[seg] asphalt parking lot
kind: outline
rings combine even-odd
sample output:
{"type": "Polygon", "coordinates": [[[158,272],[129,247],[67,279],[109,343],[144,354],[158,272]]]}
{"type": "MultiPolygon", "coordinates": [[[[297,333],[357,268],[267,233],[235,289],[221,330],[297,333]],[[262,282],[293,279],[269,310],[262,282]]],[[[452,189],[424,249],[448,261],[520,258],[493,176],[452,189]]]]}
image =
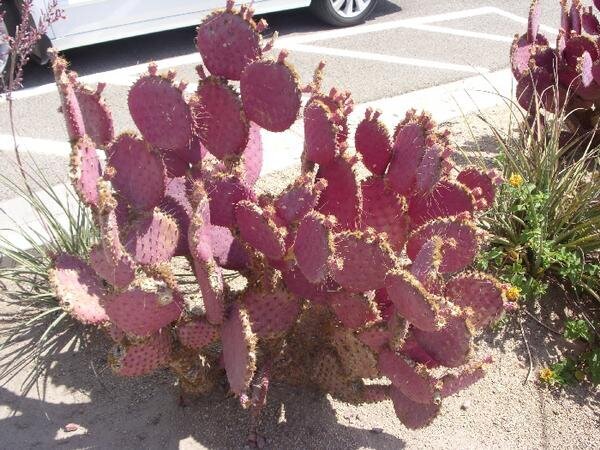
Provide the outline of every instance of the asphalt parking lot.
{"type": "MultiPolygon", "coordinates": [[[[324,85],[351,90],[356,103],[361,103],[388,98],[481,74],[489,74],[507,67],[509,46],[513,35],[524,31],[529,2],[525,0],[460,0],[441,2],[430,0],[382,0],[366,24],[348,29],[333,29],[320,23],[307,11],[299,10],[265,16],[270,26],[268,33],[277,30],[280,35],[276,49],[288,48],[291,54],[289,59],[296,67],[304,81],[309,81],[314,68],[322,58],[327,62],[324,85]]],[[[144,68],[145,61],[155,60],[161,69],[174,67],[180,77],[193,83],[195,79],[195,66],[200,60],[194,45],[194,28],[187,28],[71,50],[64,53],[73,69],[90,81],[107,81],[106,98],[113,111],[117,130],[134,128],[126,109],[127,87],[144,68]]],[[[55,111],[60,101],[52,86],[52,77],[49,68],[30,65],[25,72],[24,89],[16,95],[14,115],[18,135],[29,141],[21,147],[30,153],[29,159],[45,169],[50,179],[58,181],[66,178],[67,153],[63,152],[66,134],[61,116],[55,111]]],[[[16,173],[9,136],[9,123],[6,102],[0,102],[0,171],[7,176],[16,173]]],[[[554,26],[557,22],[559,0],[543,0],[542,24],[554,26]]],[[[12,197],[8,191],[0,188],[0,199],[12,197]]]]}

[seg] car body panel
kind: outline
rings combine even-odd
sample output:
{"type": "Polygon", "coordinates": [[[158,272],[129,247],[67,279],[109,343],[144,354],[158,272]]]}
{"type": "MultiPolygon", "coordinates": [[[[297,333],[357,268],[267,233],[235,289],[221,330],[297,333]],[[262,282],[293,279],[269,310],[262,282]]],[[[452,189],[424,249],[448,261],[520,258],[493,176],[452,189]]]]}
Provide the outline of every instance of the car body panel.
{"type": "MultiPolygon", "coordinates": [[[[210,11],[224,6],[225,0],[159,0],[59,0],[59,5],[65,12],[67,18],[52,25],[49,35],[52,45],[60,50],[167,30],[197,25],[210,11]]],[[[309,6],[312,0],[255,0],[253,5],[257,14],[300,8],[309,6]]],[[[33,16],[37,19],[46,6],[45,0],[34,0],[33,16]]],[[[235,1],[240,4],[249,2],[235,1]]]]}

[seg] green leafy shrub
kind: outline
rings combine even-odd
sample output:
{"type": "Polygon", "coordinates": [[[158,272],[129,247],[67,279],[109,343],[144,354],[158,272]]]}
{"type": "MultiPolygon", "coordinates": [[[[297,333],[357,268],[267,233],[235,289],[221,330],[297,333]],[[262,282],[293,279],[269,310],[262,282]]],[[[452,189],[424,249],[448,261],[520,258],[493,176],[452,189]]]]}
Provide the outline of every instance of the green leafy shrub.
{"type": "Polygon", "coordinates": [[[538,299],[545,293],[551,278],[594,297],[600,301],[599,289],[600,265],[597,258],[600,247],[600,201],[599,148],[589,148],[590,137],[564,141],[565,111],[559,110],[550,120],[539,113],[533,122],[527,120],[517,108],[511,108],[511,122],[519,124],[508,132],[503,132],[487,121],[498,141],[500,152],[497,162],[506,181],[498,192],[495,206],[483,217],[484,227],[492,236],[491,245],[478,262],[484,269],[495,268],[503,280],[517,287],[527,299],[538,299]]]}

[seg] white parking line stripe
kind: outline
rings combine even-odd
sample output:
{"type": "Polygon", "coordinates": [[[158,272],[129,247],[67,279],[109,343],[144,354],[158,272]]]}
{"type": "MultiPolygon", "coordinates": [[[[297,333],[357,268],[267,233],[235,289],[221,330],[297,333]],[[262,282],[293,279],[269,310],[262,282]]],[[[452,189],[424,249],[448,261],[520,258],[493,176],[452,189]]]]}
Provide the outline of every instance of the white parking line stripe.
{"type": "Polygon", "coordinates": [[[287,47],[290,50],[301,52],[320,54],[325,55],[347,57],[357,59],[375,61],[394,64],[418,67],[432,68],[471,73],[488,73],[489,69],[483,67],[455,64],[436,61],[412,58],[402,57],[391,55],[366,52],[336,48],[299,44],[295,44],[287,47]]]}
{"type": "MultiPolygon", "coordinates": [[[[528,20],[527,18],[511,13],[500,8],[494,7],[490,7],[490,12],[504,17],[519,23],[523,24],[527,24],[528,20]]],[[[544,25],[540,25],[540,30],[549,33],[556,35],[558,34],[558,29],[544,25]]],[[[522,34],[521,32],[517,34],[522,34]]]]}
{"type": "Polygon", "coordinates": [[[502,42],[512,43],[513,37],[506,36],[465,30],[440,26],[423,24],[404,24],[402,28],[446,34],[472,38],[502,42]]]}
{"type": "Polygon", "coordinates": [[[427,24],[435,22],[446,21],[479,16],[493,13],[493,8],[489,7],[482,7],[480,8],[470,9],[449,13],[439,14],[414,18],[397,20],[337,29],[321,31],[304,35],[284,37],[276,43],[278,47],[285,47],[286,45],[310,43],[325,40],[337,39],[339,38],[377,32],[393,30],[408,25],[412,25],[427,24]]]}

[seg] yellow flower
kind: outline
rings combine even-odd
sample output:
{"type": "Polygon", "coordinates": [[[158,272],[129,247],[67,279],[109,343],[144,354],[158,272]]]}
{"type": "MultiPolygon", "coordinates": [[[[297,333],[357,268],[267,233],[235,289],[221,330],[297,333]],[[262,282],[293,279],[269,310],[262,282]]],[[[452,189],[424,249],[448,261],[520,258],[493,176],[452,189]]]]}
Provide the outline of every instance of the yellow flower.
{"type": "Polygon", "coordinates": [[[547,367],[544,368],[539,371],[539,378],[544,382],[549,384],[553,382],[552,381],[554,376],[554,371],[547,367]]]}
{"type": "Polygon", "coordinates": [[[517,301],[520,297],[521,293],[521,291],[518,287],[514,286],[512,286],[506,290],[506,297],[509,301],[513,302],[517,301]]]}
{"type": "Polygon", "coordinates": [[[522,185],[524,181],[523,177],[521,175],[517,174],[512,174],[509,178],[508,183],[513,187],[518,187],[522,185]]]}

